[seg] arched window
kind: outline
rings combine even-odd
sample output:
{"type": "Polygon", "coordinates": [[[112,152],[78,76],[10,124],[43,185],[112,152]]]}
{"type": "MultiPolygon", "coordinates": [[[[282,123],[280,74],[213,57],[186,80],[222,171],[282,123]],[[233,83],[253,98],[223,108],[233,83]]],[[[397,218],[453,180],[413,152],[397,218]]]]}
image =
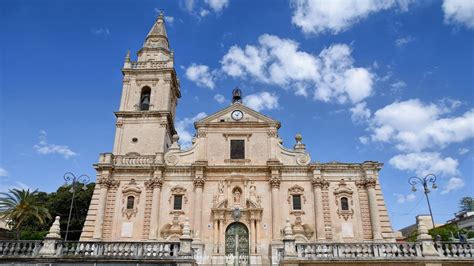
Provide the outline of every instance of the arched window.
{"type": "Polygon", "coordinates": [[[343,197],[340,199],[341,203],[341,210],[345,211],[349,210],[349,208],[348,199],[345,197],[343,197]]]}
{"type": "Polygon", "coordinates": [[[128,196],[127,199],[127,203],[126,208],[129,209],[129,210],[134,208],[134,196],[128,196]]]}
{"type": "Polygon", "coordinates": [[[150,106],[151,89],[149,87],[146,87],[142,88],[140,99],[140,103],[139,108],[140,106],[140,111],[145,111],[149,110],[150,106]]]}

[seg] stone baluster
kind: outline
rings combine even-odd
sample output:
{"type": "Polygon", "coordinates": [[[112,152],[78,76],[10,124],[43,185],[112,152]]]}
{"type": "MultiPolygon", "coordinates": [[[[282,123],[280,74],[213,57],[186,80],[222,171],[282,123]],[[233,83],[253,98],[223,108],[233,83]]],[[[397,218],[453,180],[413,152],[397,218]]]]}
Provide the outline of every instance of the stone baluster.
{"type": "Polygon", "coordinates": [[[107,200],[108,190],[113,187],[118,187],[119,182],[111,178],[110,170],[104,170],[101,176],[97,182],[100,188],[100,193],[98,206],[95,225],[94,230],[93,238],[98,240],[102,238],[102,234],[105,217],[105,213],[107,205],[107,200]]]}
{"type": "Polygon", "coordinates": [[[161,169],[155,170],[154,178],[146,181],[145,186],[152,189],[152,200],[150,218],[150,222],[149,239],[157,240],[159,236],[160,220],[159,214],[161,197],[161,191],[163,182],[162,179],[162,174],[161,169]]]}
{"type": "Polygon", "coordinates": [[[324,214],[323,206],[322,187],[329,187],[329,182],[324,179],[320,178],[321,175],[320,170],[314,170],[313,173],[312,185],[313,185],[314,210],[316,235],[316,239],[321,240],[326,239],[325,233],[324,214]]]}

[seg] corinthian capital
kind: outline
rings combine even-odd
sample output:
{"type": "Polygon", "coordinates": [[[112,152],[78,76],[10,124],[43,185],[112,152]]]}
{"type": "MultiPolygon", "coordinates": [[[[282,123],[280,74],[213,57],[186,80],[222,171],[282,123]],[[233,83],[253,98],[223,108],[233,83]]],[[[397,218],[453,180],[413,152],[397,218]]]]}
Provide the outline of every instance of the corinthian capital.
{"type": "Polygon", "coordinates": [[[200,177],[196,177],[193,182],[195,187],[198,188],[203,188],[204,185],[206,180],[204,179],[206,178],[200,177]]]}
{"type": "Polygon", "coordinates": [[[279,188],[280,186],[281,180],[277,177],[273,177],[269,179],[270,186],[273,188],[279,188]]]}
{"type": "Polygon", "coordinates": [[[145,181],[145,185],[146,187],[152,189],[156,187],[161,189],[163,182],[161,178],[153,178],[145,181]]]}
{"type": "Polygon", "coordinates": [[[356,181],[356,185],[360,188],[364,188],[364,187],[368,189],[369,188],[375,188],[376,184],[376,179],[372,177],[368,177],[370,178],[364,178],[360,180],[356,181]]]}
{"type": "Polygon", "coordinates": [[[111,188],[117,188],[119,185],[119,181],[115,180],[111,178],[100,178],[97,180],[97,184],[98,184],[102,187],[110,189],[111,188]]]}
{"type": "Polygon", "coordinates": [[[311,181],[311,182],[314,188],[315,187],[320,187],[324,189],[328,188],[329,187],[329,183],[326,179],[322,178],[318,178],[320,177],[316,178],[313,178],[311,181]]]}

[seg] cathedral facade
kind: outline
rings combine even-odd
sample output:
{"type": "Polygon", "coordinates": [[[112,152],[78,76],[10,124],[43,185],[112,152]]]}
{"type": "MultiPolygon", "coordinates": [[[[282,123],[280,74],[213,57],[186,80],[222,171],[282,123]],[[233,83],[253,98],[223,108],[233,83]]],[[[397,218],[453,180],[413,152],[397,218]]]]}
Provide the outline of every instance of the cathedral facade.
{"type": "Polygon", "coordinates": [[[359,242],[392,241],[394,237],[379,183],[379,173],[383,164],[373,161],[358,163],[313,163],[301,135],[297,134],[292,148],[284,147],[278,132],[281,123],[241,104],[241,90],[233,90],[233,104],[195,123],[196,132],[191,148],[181,149],[174,124],[176,106],[181,95],[179,82],[174,67],[174,55],[170,48],[166,32],[164,19],[161,14],[146,37],[143,47],[138,52],[137,61],[132,61],[128,53],[123,68],[123,86],[119,112],[115,112],[117,119],[113,152],[101,154],[95,168],[97,172],[97,182],[81,237],[81,241],[178,241],[183,232],[183,223],[189,223],[192,230],[192,247],[200,263],[222,264],[231,261],[246,263],[271,263],[282,245],[284,224],[290,223],[297,242],[359,242]]]}

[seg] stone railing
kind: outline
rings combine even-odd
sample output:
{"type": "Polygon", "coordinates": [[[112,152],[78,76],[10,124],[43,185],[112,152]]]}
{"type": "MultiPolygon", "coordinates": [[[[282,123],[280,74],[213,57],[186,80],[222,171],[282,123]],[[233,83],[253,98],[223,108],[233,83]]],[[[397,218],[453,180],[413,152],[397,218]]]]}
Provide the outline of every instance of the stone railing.
{"type": "Polygon", "coordinates": [[[131,68],[134,69],[140,69],[157,68],[163,68],[168,67],[168,66],[167,62],[148,61],[144,61],[146,62],[131,62],[131,68]]]}
{"type": "Polygon", "coordinates": [[[296,243],[294,246],[295,250],[286,250],[287,248],[280,249],[277,253],[279,256],[279,261],[283,261],[287,260],[294,261],[339,260],[406,260],[412,261],[423,260],[452,260],[450,259],[474,261],[474,243],[462,243],[440,242],[434,244],[437,253],[429,256],[423,253],[423,243],[418,242],[408,243],[377,243],[296,243]],[[287,254],[291,254],[289,257],[287,254]]]}
{"type": "Polygon", "coordinates": [[[435,242],[435,246],[438,252],[439,256],[443,257],[454,258],[472,258],[474,261],[474,243],[466,243],[446,242],[435,242]]]}
{"type": "Polygon", "coordinates": [[[58,247],[56,255],[63,257],[75,257],[118,258],[153,259],[167,259],[178,258],[179,248],[179,242],[98,242],[61,242],[58,247]]]}
{"type": "Polygon", "coordinates": [[[42,246],[42,241],[0,241],[0,257],[33,257],[38,255],[38,253],[42,246]]]}
{"type": "Polygon", "coordinates": [[[113,162],[115,166],[149,166],[155,163],[155,156],[153,155],[117,155],[113,157],[113,162]]]}
{"type": "Polygon", "coordinates": [[[36,263],[59,263],[74,264],[77,262],[102,262],[106,263],[121,262],[137,263],[146,261],[150,263],[167,264],[176,262],[185,265],[193,265],[195,262],[192,251],[181,249],[182,241],[178,242],[107,242],[99,241],[95,242],[89,241],[83,242],[73,241],[50,240],[46,239],[43,241],[0,241],[0,264],[8,263],[13,265],[27,262],[36,263]]]}

